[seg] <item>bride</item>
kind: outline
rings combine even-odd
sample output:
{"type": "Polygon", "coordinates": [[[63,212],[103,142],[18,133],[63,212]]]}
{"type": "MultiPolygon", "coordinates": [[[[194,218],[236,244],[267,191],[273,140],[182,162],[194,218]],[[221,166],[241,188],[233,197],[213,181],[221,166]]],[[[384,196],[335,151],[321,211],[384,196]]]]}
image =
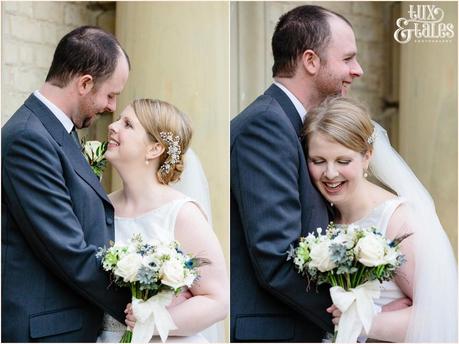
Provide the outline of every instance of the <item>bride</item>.
{"type": "MultiPolygon", "coordinates": [[[[379,308],[406,296],[413,302],[398,310],[378,312],[373,321],[370,332],[363,335],[374,340],[396,342],[457,342],[457,266],[451,246],[438,219],[431,197],[404,161],[391,147],[384,129],[372,122],[366,110],[353,99],[342,97],[335,97],[327,100],[308,114],[304,126],[307,148],[309,173],[319,191],[333,206],[335,213],[334,222],[338,224],[354,224],[365,227],[375,226],[389,239],[408,233],[414,233],[402,242],[402,250],[406,259],[395,279],[381,284],[381,297],[374,301],[379,308]],[[377,179],[394,192],[389,192],[367,180],[369,168],[377,179]]],[[[333,305],[326,310],[334,316],[333,323],[338,323],[341,312],[333,305]]]]}
{"type": "MultiPolygon", "coordinates": [[[[163,241],[178,240],[186,253],[210,260],[210,264],[199,268],[200,277],[190,290],[176,298],[167,309],[178,329],[170,332],[168,341],[199,342],[206,341],[200,332],[226,317],[228,309],[228,279],[223,254],[219,243],[208,221],[210,215],[201,204],[170,186],[179,179],[185,167],[183,161],[192,133],[190,122],[187,117],[172,105],[160,100],[140,99],[132,102],[122,113],[119,119],[109,126],[109,140],[106,157],[118,172],[122,180],[123,188],[109,195],[115,209],[115,242],[126,242],[135,233],[140,233],[147,241],[155,239],[163,241]]],[[[126,326],[105,314],[103,330],[98,339],[99,342],[119,342],[126,326]]],[[[187,183],[203,183],[202,179],[187,183]]],[[[153,337],[152,341],[157,341],[159,337],[153,337]]],[[[186,167],[195,169],[196,165],[186,167]]]]}

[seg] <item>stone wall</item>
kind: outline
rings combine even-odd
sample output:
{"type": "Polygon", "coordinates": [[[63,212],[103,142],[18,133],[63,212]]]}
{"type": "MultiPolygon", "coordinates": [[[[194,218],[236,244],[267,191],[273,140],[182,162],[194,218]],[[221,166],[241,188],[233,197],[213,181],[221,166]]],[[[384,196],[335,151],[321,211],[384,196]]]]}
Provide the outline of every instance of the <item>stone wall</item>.
{"type": "Polygon", "coordinates": [[[43,84],[50,66],[55,48],[59,40],[68,32],[81,25],[99,25],[103,23],[108,26],[112,25],[106,19],[106,14],[112,7],[114,12],[114,4],[96,5],[86,2],[2,2],[2,60],[1,64],[2,70],[1,90],[2,94],[1,119],[3,125],[6,121],[26,99],[28,95],[43,84]]]}

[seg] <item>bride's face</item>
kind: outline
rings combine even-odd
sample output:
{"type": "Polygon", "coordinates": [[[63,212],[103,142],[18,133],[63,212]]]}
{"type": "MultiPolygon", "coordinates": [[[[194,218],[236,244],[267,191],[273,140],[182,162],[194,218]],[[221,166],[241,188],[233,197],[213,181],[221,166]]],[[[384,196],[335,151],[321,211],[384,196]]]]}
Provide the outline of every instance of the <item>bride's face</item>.
{"type": "Polygon", "coordinates": [[[329,137],[321,133],[314,133],[309,140],[308,147],[308,165],[310,174],[314,183],[321,193],[328,201],[338,205],[352,199],[357,196],[359,188],[362,187],[364,180],[363,173],[368,167],[370,154],[363,155],[344,146],[338,143],[329,137]]]}
{"type": "Polygon", "coordinates": [[[138,119],[132,107],[128,105],[121,114],[118,120],[110,124],[108,128],[109,129],[108,146],[107,151],[105,155],[108,161],[116,165],[123,163],[129,163],[138,162],[144,164],[147,148],[149,143],[148,134],[138,119]]]}

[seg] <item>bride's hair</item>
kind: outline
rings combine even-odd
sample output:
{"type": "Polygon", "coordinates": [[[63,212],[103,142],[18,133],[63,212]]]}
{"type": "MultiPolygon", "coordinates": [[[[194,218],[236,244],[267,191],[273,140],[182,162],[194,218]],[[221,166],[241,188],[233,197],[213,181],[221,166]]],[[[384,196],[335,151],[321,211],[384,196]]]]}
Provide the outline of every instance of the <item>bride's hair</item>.
{"type": "Polygon", "coordinates": [[[161,143],[165,149],[159,160],[158,171],[156,172],[158,180],[163,184],[167,184],[175,182],[179,180],[184,168],[183,161],[183,156],[188,148],[192,135],[191,121],[187,116],[173,105],[164,101],[149,99],[137,99],[132,102],[132,106],[141,124],[145,129],[147,133],[153,141],[161,143]],[[178,136],[178,140],[174,139],[178,136]]]}
{"type": "Polygon", "coordinates": [[[327,97],[319,106],[307,112],[303,130],[303,135],[308,142],[313,133],[319,132],[328,136],[340,144],[354,151],[364,154],[368,151],[372,151],[372,136],[374,128],[367,110],[362,104],[351,98],[339,96],[327,97]]]}

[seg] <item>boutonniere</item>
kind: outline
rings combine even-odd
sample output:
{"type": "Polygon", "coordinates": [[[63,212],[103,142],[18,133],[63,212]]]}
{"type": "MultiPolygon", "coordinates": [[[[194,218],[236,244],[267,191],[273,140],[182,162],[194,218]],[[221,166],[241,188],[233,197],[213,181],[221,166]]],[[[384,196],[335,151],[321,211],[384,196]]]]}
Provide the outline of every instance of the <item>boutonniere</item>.
{"type": "Polygon", "coordinates": [[[106,166],[107,161],[105,158],[105,153],[107,149],[108,142],[106,141],[102,142],[94,140],[95,141],[87,141],[83,137],[82,142],[82,148],[83,154],[88,163],[95,174],[101,181],[102,175],[106,166]]]}

